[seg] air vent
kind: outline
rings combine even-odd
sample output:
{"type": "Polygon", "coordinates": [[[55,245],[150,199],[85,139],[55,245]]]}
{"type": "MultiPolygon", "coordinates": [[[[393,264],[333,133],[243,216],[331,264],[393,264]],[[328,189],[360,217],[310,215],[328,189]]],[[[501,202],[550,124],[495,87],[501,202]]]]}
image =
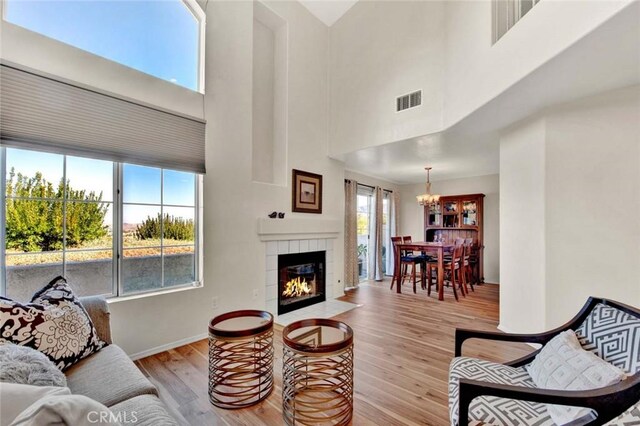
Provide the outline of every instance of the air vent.
{"type": "Polygon", "coordinates": [[[407,109],[416,107],[421,105],[422,91],[420,90],[415,92],[414,92],[397,98],[396,111],[399,112],[407,109]]]}

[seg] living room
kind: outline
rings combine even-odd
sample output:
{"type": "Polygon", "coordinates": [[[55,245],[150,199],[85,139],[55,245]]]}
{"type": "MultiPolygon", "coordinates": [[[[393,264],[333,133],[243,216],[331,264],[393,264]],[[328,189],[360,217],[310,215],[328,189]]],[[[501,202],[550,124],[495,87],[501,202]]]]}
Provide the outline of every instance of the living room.
{"type": "MultiPolygon", "coordinates": [[[[291,424],[283,414],[283,327],[303,318],[332,317],[354,330],[352,424],[455,424],[449,417],[448,370],[453,356],[456,327],[508,333],[542,333],[569,322],[591,296],[640,308],[640,225],[636,218],[640,205],[640,6],[637,1],[487,0],[469,1],[235,1],[97,2],[35,2],[8,0],[0,2],[1,105],[2,251],[1,295],[24,303],[60,274],[79,297],[102,296],[109,311],[110,340],[149,377],[175,421],[191,424],[291,424]],[[465,296],[463,285],[434,283],[444,294],[443,301],[403,277],[389,289],[397,269],[391,237],[411,235],[413,242],[435,242],[425,229],[429,206],[418,203],[425,192],[442,197],[483,194],[482,241],[481,275],[465,296]],[[256,406],[228,411],[209,403],[208,327],[213,317],[239,310],[264,310],[274,315],[274,393],[256,406]],[[324,302],[292,312],[278,313],[278,256],[323,250],[324,302]],[[345,181],[358,182],[365,224],[353,243],[345,181]],[[381,244],[370,243],[377,190],[387,198],[381,244]],[[24,219],[19,203],[58,208],[49,222],[24,219]],[[100,215],[99,227],[75,224],[72,213],[100,215]],[[398,98],[419,91],[419,104],[398,112],[398,98]],[[52,188],[34,196],[38,171],[52,188]],[[384,272],[376,274],[380,246],[385,248],[384,272]],[[55,239],[40,239],[42,227],[55,230],[55,239]],[[299,194],[297,176],[312,189],[299,194]],[[295,204],[309,196],[308,210],[295,204]],[[386,360],[388,367],[367,372],[386,360]]],[[[465,353],[505,363],[528,352],[529,347],[475,341],[465,346],[465,353]]],[[[436,278],[446,280],[444,251],[432,257],[436,278]]],[[[422,280],[427,261],[409,268],[422,280]]],[[[512,420],[495,424],[528,424],[512,420]]]]}

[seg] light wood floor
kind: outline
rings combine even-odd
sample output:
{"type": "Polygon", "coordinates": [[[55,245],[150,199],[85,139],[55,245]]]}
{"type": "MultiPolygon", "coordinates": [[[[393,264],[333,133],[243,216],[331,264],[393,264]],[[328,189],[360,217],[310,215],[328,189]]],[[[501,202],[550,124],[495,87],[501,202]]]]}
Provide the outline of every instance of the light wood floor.
{"type": "MultiPolygon", "coordinates": [[[[432,294],[429,299],[421,289],[415,295],[407,283],[403,288],[403,294],[399,295],[389,290],[389,282],[363,285],[340,299],[363,305],[334,318],[348,323],[354,330],[355,372],[354,383],[354,425],[449,425],[448,410],[447,380],[449,364],[453,356],[455,327],[496,331],[498,320],[498,285],[476,286],[476,292],[456,303],[451,292],[445,292],[445,301],[440,302],[432,294]]],[[[204,340],[139,360],[136,365],[159,387],[161,398],[176,412],[180,413],[189,425],[283,425],[281,410],[281,384],[282,352],[281,327],[276,327],[274,342],[275,348],[275,389],[271,396],[258,405],[243,410],[222,410],[211,405],[208,399],[208,342],[204,340]]],[[[520,357],[531,351],[529,346],[476,341],[465,343],[464,354],[490,360],[503,361],[520,357]]]]}

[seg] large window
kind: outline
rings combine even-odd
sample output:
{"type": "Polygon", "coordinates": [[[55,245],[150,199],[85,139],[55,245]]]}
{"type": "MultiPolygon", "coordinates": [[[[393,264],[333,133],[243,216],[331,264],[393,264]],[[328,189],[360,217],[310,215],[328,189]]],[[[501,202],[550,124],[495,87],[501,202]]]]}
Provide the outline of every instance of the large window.
{"type": "Polygon", "coordinates": [[[204,30],[204,15],[195,0],[133,1],[56,1],[4,0],[4,20],[146,73],[196,91],[201,88],[201,52],[204,30]]]}
{"type": "Polygon", "coordinates": [[[193,284],[198,281],[197,205],[198,195],[198,178],[196,174],[78,157],[6,148],[2,156],[2,174],[4,181],[2,242],[4,294],[24,301],[56,275],[65,275],[79,295],[125,295],[193,284]]]}

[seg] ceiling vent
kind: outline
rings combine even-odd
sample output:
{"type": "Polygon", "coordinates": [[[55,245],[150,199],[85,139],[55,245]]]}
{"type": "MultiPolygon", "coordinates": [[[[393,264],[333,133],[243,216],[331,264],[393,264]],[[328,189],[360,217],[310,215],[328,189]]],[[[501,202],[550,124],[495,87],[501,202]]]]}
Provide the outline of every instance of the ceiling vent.
{"type": "Polygon", "coordinates": [[[416,107],[421,105],[422,96],[422,92],[423,91],[419,90],[403,96],[397,97],[396,104],[396,112],[403,111],[407,109],[416,107]]]}

